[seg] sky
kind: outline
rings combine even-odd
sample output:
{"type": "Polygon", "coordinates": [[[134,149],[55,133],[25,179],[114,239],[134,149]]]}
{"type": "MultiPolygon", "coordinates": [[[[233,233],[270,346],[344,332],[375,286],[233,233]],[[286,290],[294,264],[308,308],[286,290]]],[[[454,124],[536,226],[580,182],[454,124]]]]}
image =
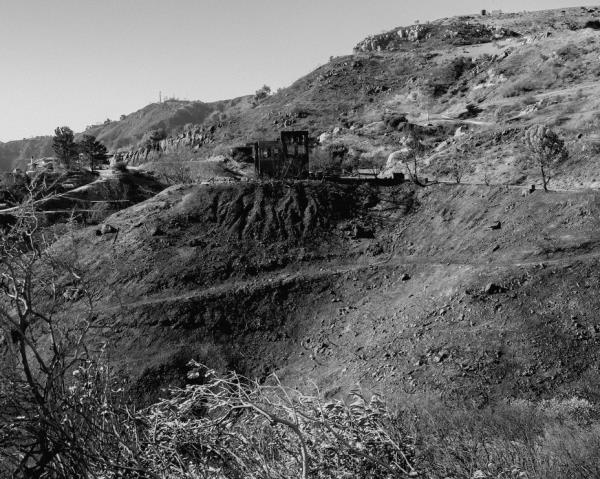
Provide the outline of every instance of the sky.
{"type": "Polygon", "coordinates": [[[29,0],[0,0],[0,141],[52,134],[56,126],[68,126],[80,132],[87,126],[130,113],[158,100],[159,96],[193,100],[211,101],[231,98],[252,93],[266,83],[274,90],[288,85],[334,56],[350,54],[354,45],[367,36],[400,26],[461,14],[475,13],[483,9],[513,11],[546,9],[594,4],[583,0],[416,0],[29,0]]]}

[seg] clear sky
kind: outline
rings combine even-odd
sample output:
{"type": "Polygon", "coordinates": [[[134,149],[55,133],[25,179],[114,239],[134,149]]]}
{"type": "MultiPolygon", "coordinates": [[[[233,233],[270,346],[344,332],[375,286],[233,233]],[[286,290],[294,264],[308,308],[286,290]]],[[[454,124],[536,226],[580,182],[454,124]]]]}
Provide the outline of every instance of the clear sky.
{"type": "Polygon", "coordinates": [[[366,36],[399,26],[459,14],[479,12],[482,8],[512,11],[567,7],[594,3],[578,0],[303,0],[0,0],[0,141],[50,134],[57,125],[67,125],[79,132],[87,125],[129,113],[158,100],[158,92],[183,99],[210,101],[250,94],[266,83],[274,89],[286,86],[334,56],[351,53],[353,46],[366,36]]]}

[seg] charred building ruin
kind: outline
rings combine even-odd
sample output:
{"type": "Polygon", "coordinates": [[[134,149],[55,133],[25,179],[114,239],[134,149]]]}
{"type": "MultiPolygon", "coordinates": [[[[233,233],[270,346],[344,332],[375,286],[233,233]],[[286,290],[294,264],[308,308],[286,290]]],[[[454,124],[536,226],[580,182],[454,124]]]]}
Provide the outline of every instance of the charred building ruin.
{"type": "Polygon", "coordinates": [[[281,178],[307,178],[309,171],[309,137],[307,131],[282,131],[278,140],[269,141],[261,140],[233,149],[234,158],[244,161],[253,162],[258,177],[281,178]]]}

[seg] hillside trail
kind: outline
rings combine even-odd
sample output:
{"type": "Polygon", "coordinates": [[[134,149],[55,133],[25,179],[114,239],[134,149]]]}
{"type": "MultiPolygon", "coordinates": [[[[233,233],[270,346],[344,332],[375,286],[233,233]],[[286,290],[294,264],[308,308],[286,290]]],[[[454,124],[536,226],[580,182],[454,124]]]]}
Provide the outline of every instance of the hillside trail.
{"type": "Polygon", "coordinates": [[[203,299],[217,298],[232,292],[250,292],[266,288],[279,287],[285,287],[299,281],[309,282],[329,277],[382,268],[399,268],[404,266],[462,267],[494,269],[517,268],[540,266],[546,267],[553,266],[564,266],[580,261],[588,261],[592,259],[600,258],[600,250],[591,252],[572,255],[564,255],[560,257],[551,259],[538,257],[528,260],[507,261],[486,259],[474,260],[444,260],[423,256],[400,256],[393,253],[383,260],[362,262],[341,262],[331,265],[314,266],[295,272],[282,272],[258,279],[230,281],[216,286],[199,290],[194,290],[179,294],[157,294],[141,299],[121,300],[118,305],[96,308],[95,311],[107,313],[116,312],[122,309],[128,309],[156,304],[203,299]]]}
{"type": "MultiPolygon", "coordinates": [[[[29,205],[34,207],[43,204],[49,200],[52,199],[56,200],[61,199],[76,201],[80,201],[82,199],[73,195],[75,195],[92,191],[100,185],[106,184],[110,180],[118,178],[118,175],[107,170],[98,170],[100,174],[99,178],[89,183],[62,193],[58,193],[32,201],[29,205]],[[101,173],[108,171],[110,173],[101,173]]],[[[86,199],[85,203],[128,203],[130,200],[92,200],[86,199]]],[[[21,205],[0,210],[0,214],[8,214],[21,210],[21,205]]],[[[52,214],[57,213],[68,213],[73,210],[45,210],[39,212],[52,214]]],[[[74,211],[85,212],[94,210],[84,209],[74,209],[74,211]]]]}
{"type": "MultiPolygon", "coordinates": [[[[537,100],[547,99],[563,95],[574,94],[580,92],[588,92],[593,91],[600,92],[600,85],[596,82],[589,82],[587,83],[583,83],[568,87],[560,88],[553,90],[545,91],[542,93],[534,93],[533,96],[537,100]]],[[[496,106],[509,105],[515,104],[515,98],[501,98],[493,97],[485,100],[482,104],[492,104],[496,106]]]]}

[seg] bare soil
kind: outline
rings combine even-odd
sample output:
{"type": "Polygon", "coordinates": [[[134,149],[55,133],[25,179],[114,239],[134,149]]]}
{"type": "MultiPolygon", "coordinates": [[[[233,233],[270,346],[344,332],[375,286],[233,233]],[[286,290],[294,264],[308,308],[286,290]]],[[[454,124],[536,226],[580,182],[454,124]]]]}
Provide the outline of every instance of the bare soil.
{"type": "MultiPolygon", "coordinates": [[[[416,189],[409,186],[358,189],[326,183],[252,184],[174,187],[145,202],[111,216],[106,222],[119,230],[115,235],[96,236],[93,229],[85,229],[54,247],[76,247],[97,291],[97,340],[110,342],[113,358],[135,379],[140,399],[151,400],[167,385],[183,382],[186,362],[193,357],[219,369],[233,369],[259,378],[276,371],[287,383],[301,387],[314,380],[327,395],[344,394],[356,384],[381,391],[393,400],[428,395],[480,404],[506,397],[531,398],[578,395],[597,400],[598,335],[597,306],[600,204],[597,192],[559,192],[522,196],[520,191],[498,187],[440,185],[416,189]]],[[[79,309],[78,302],[65,302],[66,312],[79,309]]]]}

